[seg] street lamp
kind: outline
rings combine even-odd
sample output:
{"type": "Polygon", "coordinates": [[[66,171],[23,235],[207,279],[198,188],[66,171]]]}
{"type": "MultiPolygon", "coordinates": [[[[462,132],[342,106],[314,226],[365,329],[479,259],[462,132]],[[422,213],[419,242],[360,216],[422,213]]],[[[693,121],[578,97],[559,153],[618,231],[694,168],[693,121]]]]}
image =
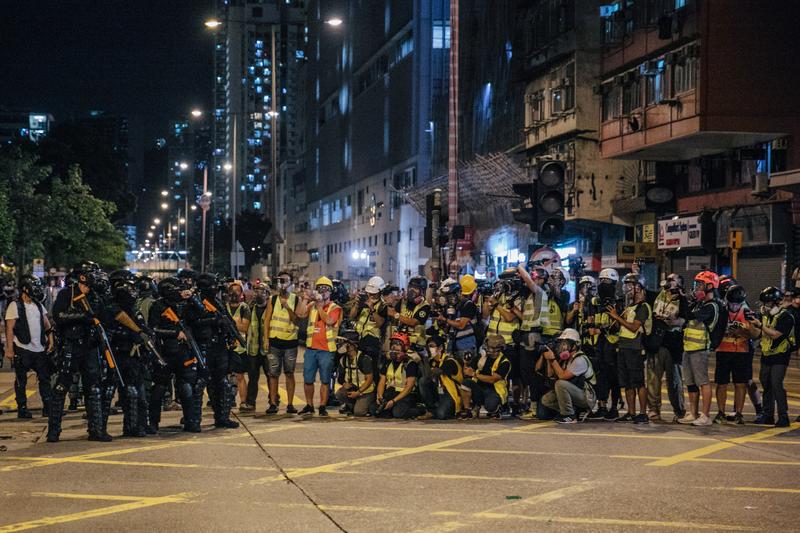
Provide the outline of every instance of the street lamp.
{"type": "Polygon", "coordinates": [[[154,218],[153,221],[155,225],[159,225],[161,221],[160,218],[154,218]]]}
{"type": "Polygon", "coordinates": [[[198,109],[194,109],[192,110],[191,111],[191,116],[195,118],[198,118],[202,116],[203,114],[202,110],[198,109]]]}
{"type": "Polygon", "coordinates": [[[181,162],[179,166],[181,170],[185,170],[189,168],[189,164],[185,162],[181,162]]]}
{"type": "Polygon", "coordinates": [[[230,172],[232,169],[233,168],[231,164],[229,163],[225,163],[223,166],[224,170],[228,172],[230,172]]]}
{"type": "Polygon", "coordinates": [[[169,192],[166,190],[162,190],[160,194],[165,197],[168,196],[169,192]]]}
{"type": "Polygon", "coordinates": [[[337,27],[341,25],[343,22],[342,18],[334,17],[324,21],[324,23],[333,27],[337,27]]]}
{"type": "Polygon", "coordinates": [[[161,209],[164,210],[168,209],[169,205],[166,203],[162,203],[161,205],[161,209]]]}
{"type": "Polygon", "coordinates": [[[214,29],[215,29],[222,25],[222,22],[217,19],[209,19],[204,22],[204,24],[207,28],[214,29]]]}

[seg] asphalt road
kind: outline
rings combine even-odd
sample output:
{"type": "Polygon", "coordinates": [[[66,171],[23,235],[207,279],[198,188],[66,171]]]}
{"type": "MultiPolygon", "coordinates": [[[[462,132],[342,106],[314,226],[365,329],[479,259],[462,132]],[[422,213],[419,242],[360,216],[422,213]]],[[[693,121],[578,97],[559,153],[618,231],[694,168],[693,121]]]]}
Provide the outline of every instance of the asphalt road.
{"type": "MultiPolygon", "coordinates": [[[[562,426],[547,422],[473,420],[468,422],[392,421],[338,417],[302,419],[288,415],[264,416],[265,396],[262,391],[256,416],[239,416],[242,426],[235,430],[213,429],[208,408],[201,435],[179,432],[179,412],[165,412],[162,434],[146,438],[117,438],[111,443],[88,443],[81,412],[68,414],[60,444],[43,442],[44,418],[18,422],[13,411],[0,416],[0,513],[0,533],[45,527],[58,531],[267,531],[491,531],[612,531],[633,530],[800,531],[800,423],[784,430],[753,425],[694,428],[663,422],[646,426],[601,422],[562,426]]],[[[787,379],[792,419],[800,412],[800,372],[795,364],[787,379]]],[[[10,374],[0,374],[0,408],[14,408],[10,374]]],[[[121,415],[110,422],[111,435],[121,434],[121,415]]],[[[38,395],[32,396],[31,407],[38,407],[38,395]]]]}

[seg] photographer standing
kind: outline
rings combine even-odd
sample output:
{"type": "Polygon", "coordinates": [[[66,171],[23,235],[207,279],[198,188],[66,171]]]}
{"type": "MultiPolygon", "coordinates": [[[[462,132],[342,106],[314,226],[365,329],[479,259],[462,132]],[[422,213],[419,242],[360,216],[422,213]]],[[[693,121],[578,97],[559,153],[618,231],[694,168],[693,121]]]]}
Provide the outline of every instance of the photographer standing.
{"type": "MultiPolygon", "coordinates": [[[[514,404],[512,408],[513,416],[520,415],[521,378],[519,357],[515,340],[519,329],[522,312],[519,305],[514,299],[514,295],[509,292],[507,282],[503,277],[508,278],[508,272],[504,272],[499,280],[495,285],[496,291],[484,301],[482,312],[483,319],[489,319],[487,335],[501,335],[505,344],[502,351],[511,363],[510,377],[512,385],[512,391],[514,404]]],[[[511,274],[517,275],[512,269],[511,274]]]]}
{"type": "Polygon", "coordinates": [[[601,270],[598,278],[597,297],[592,300],[592,313],[589,317],[588,334],[595,349],[597,363],[596,368],[598,408],[589,418],[613,421],[619,416],[617,407],[621,397],[617,367],[619,332],[619,325],[611,316],[608,310],[612,306],[618,313],[621,309],[621,304],[617,297],[617,287],[619,276],[616,270],[609,268],[601,270]],[[606,409],[606,402],[609,398],[609,393],[611,400],[610,405],[606,409]]]}
{"type": "Polygon", "coordinates": [[[596,400],[591,384],[594,379],[594,372],[589,359],[581,350],[581,342],[579,332],[567,327],[557,339],[556,349],[559,354],[555,354],[548,346],[543,353],[543,359],[537,364],[538,368],[547,364],[547,375],[555,380],[554,389],[543,396],[542,401],[543,405],[559,413],[555,420],[559,423],[566,424],[576,423],[576,407],[586,412],[590,412],[596,400]]]}
{"type": "Polygon", "coordinates": [[[685,416],[685,404],[681,371],[683,335],[682,330],[688,311],[688,303],[683,291],[684,285],[682,276],[674,273],[668,276],[664,286],[656,298],[653,307],[653,335],[661,340],[657,353],[647,353],[647,383],[649,412],[647,417],[654,419],[661,419],[661,387],[662,379],[666,373],[668,396],[674,413],[673,423],[685,416]]]}
{"type": "Polygon", "coordinates": [[[459,359],[465,361],[475,354],[477,345],[474,327],[478,317],[478,310],[476,305],[472,302],[471,297],[476,287],[469,287],[462,288],[458,282],[449,279],[443,282],[438,292],[443,301],[436,319],[440,327],[446,331],[448,340],[447,350],[459,359]]]}
{"type": "Polygon", "coordinates": [[[374,377],[377,382],[378,377],[378,368],[380,361],[382,331],[388,315],[387,307],[381,299],[381,292],[386,286],[384,280],[377,275],[368,280],[364,292],[360,293],[357,304],[352,307],[349,316],[354,322],[354,327],[360,338],[358,347],[361,352],[372,358],[374,377]]]}
{"type": "Polygon", "coordinates": [[[425,340],[425,325],[430,315],[430,307],[425,300],[425,295],[428,285],[427,279],[416,275],[409,280],[404,299],[400,300],[399,310],[390,305],[387,309],[388,317],[397,323],[396,330],[408,332],[412,349],[420,353],[424,352],[425,340]]]}
{"type": "MultiPolygon", "coordinates": [[[[529,292],[523,303],[522,318],[520,328],[519,363],[519,373],[523,389],[527,388],[530,401],[538,403],[543,393],[543,385],[537,377],[534,370],[539,356],[538,346],[542,343],[542,327],[548,320],[548,297],[545,287],[548,277],[547,271],[540,267],[533,268],[530,275],[523,265],[519,265],[516,270],[529,292]]],[[[523,416],[523,418],[536,418],[536,409],[532,406],[523,416]]]]}
{"type": "Polygon", "coordinates": [[[608,305],[607,310],[612,319],[620,324],[620,329],[618,349],[618,374],[620,386],[624,388],[628,410],[627,414],[616,420],[622,422],[633,422],[637,424],[645,424],[649,422],[646,412],[647,391],[645,387],[644,350],[642,339],[652,329],[652,310],[645,300],[645,281],[643,275],[630,273],[623,278],[624,292],[626,296],[626,307],[621,316],[613,305],[608,305]],[[639,414],[635,413],[637,396],[639,401],[639,414]]]}
{"type": "Polygon", "coordinates": [[[17,418],[32,418],[32,414],[27,408],[27,373],[32,370],[36,373],[43,405],[42,415],[47,417],[51,394],[50,377],[48,367],[47,351],[52,349],[54,340],[49,319],[41,301],[44,295],[44,289],[40,280],[32,276],[23,276],[20,285],[20,298],[8,304],[5,315],[5,337],[7,341],[5,345],[5,357],[12,361],[16,378],[14,384],[17,407],[17,418]]]}

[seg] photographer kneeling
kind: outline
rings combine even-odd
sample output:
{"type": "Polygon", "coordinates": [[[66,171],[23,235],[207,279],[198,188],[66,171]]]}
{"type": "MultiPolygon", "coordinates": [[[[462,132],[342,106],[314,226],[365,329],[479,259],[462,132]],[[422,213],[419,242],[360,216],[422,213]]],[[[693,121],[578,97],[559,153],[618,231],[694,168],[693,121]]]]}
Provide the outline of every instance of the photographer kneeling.
{"type": "Polygon", "coordinates": [[[439,337],[431,336],[426,343],[430,355],[431,375],[422,377],[419,383],[419,390],[428,411],[417,419],[422,420],[432,418],[443,420],[453,418],[458,414],[461,408],[461,385],[463,381],[462,365],[456,358],[444,351],[444,340],[439,337]]]}
{"type": "Polygon", "coordinates": [[[408,419],[417,417],[425,413],[425,409],[418,406],[418,385],[417,381],[421,375],[419,365],[408,357],[409,341],[408,336],[403,333],[395,333],[390,340],[390,361],[380,370],[380,378],[377,390],[377,401],[370,409],[373,416],[384,418],[408,419]]]}
{"type": "Polygon", "coordinates": [[[366,416],[375,399],[372,361],[370,357],[358,351],[359,335],[354,331],[341,332],[340,338],[343,342],[338,341],[340,354],[344,348],[344,357],[341,357],[337,373],[339,382],[341,386],[336,392],[335,396],[342,404],[341,414],[351,414],[357,417],[366,416]]]}
{"type": "Polygon", "coordinates": [[[596,398],[591,384],[594,379],[594,372],[588,357],[580,350],[580,336],[576,330],[569,328],[564,330],[557,340],[556,348],[559,353],[555,354],[550,348],[546,348],[543,354],[544,358],[539,361],[537,369],[547,364],[547,372],[555,381],[554,389],[543,396],[541,401],[544,406],[560,413],[556,418],[557,423],[571,424],[576,422],[576,408],[587,413],[592,411],[596,398]]]}
{"type": "Polygon", "coordinates": [[[485,342],[485,346],[464,368],[464,384],[469,390],[463,390],[462,399],[464,406],[459,416],[460,420],[472,418],[471,404],[478,407],[483,406],[488,413],[489,418],[501,418],[500,409],[507,403],[508,393],[507,381],[512,366],[502,352],[505,342],[501,335],[489,335],[485,342]]]}

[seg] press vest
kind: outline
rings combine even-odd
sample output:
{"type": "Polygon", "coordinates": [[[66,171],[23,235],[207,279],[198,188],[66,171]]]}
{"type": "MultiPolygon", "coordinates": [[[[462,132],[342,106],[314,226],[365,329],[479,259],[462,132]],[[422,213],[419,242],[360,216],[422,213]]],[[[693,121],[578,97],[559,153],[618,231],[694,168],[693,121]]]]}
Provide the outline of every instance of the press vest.
{"type": "MultiPolygon", "coordinates": [[[[413,327],[408,327],[409,338],[411,345],[425,345],[426,333],[425,323],[423,323],[413,327]]],[[[410,309],[404,300],[401,305],[401,316],[413,319],[419,310],[427,304],[423,301],[412,309],[410,309]]]]}
{"type": "MultiPolygon", "coordinates": [[[[748,338],[726,333],[717,349],[718,352],[743,353],[748,353],[750,348],[749,342],[748,338]]],[[[729,331],[731,330],[730,326],[735,322],[747,325],[747,322],[744,316],[745,306],[743,305],[738,312],[732,312],[728,311],[729,323],[729,331]]]]}
{"type": "MultiPolygon", "coordinates": [[[[354,361],[349,355],[342,358],[342,364],[344,371],[344,381],[351,383],[360,389],[361,385],[366,381],[367,377],[360,369],[358,363],[359,358],[362,355],[358,354],[354,361]]],[[[372,392],[375,388],[374,382],[361,393],[363,394],[367,394],[372,392]]]]}
{"type": "Polygon", "coordinates": [[[639,306],[643,304],[646,308],[648,313],[648,317],[645,322],[637,331],[632,331],[621,325],[620,328],[619,337],[627,339],[635,339],[644,333],[645,334],[649,334],[652,330],[652,311],[648,303],[644,302],[639,302],[641,303],[626,307],[623,313],[624,320],[630,323],[634,322],[636,318],[636,313],[639,306]]]}
{"type": "Polygon", "coordinates": [[[360,311],[356,321],[355,328],[360,337],[371,336],[380,339],[381,335],[380,328],[375,321],[374,317],[378,313],[380,302],[377,302],[372,309],[365,307],[360,311]]]}
{"type": "MultiPolygon", "coordinates": [[[[318,316],[318,312],[316,306],[313,306],[310,311],[309,316],[307,331],[306,347],[310,348],[312,345],[312,338],[317,328],[318,316]]],[[[328,324],[324,323],[328,351],[332,352],[336,352],[336,346],[337,328],[336,324],[329,326],[328,324]]],[[[336,304],[331,302],[325,313],[329,314],[340,307],[336,304]]]]}
{"type": "Polygon", "coordinates": [[[272,313],[269,324],[270,328],[270,338],[285,340],[290,341],[297,340],[299,327],[291,320],[288,308],[295,312],[297,303],[297,295],[293,293],[287,297],[287,307],[285,308],[278,297],[273,297],[272,313]]]}
{"type": "Polygon", "coordinates": [[[448,360],[454,362],[458,370],[456,376],[451,377],[443,373],[439,375],[439,382],[447,393],[454,400],[456,412],[461,410],[461,399],[459,389],[463,381],[463,371],[462,366],[457,359],[445,354],[440,361],[436,360],[435,358],[431,360],[431,368],[437,368],[442,367],[448,360]]]}
{"type": "MultiPolygon", "coordinates": [[[[665,316],[671,319],[678,318],[680,311],[680,299],[671,300],[669,292],[662,290],[657,296],[653,306],[653,315],[665,316]]],[[[670,331],[679,331],[681,327],[677,326],[670,326],[670,331]]]]}
{"type": "MultiPolygon", "coordinates": [[[[776,345],[774,340],[762,334],[760,343],[761,345],[762,355],[766,357],[770,356],[783,354],[790,351],[795,342],[796,325],[793,325],[788,335],[776,345]]],[[[787,311],[783,308],[778,314],[773,316],[765,315],[763,318],[763,325],[774,329],[778,321],[787,311]]]]}
{"type": "MultiPolygon", "coordinates": [[[[238,320],[236,320],[240,317],[243,304],[239,304],[234,312],[231,312],[230,305],[226,304],[227,311],[230,314],[238,328],[238,320]]],[[[239,345],[237,341],[233,351],[240,354],[246,352],[247,347],[239,345]]],[[[249,339],[245,339],[246,343],[249,339]]]]}
{"type": "Polygon", "coordinates": [[[252,310],[250,323],[248,329],[246,341],[247,341],[247,351],[248,355],[255,356],[261,354],[261,345],[260,341],[263,334],[265,307],[260,318],[258,316],[258,307],[254,306],[252,310]]]}
{"type": "Polygon", "coordinates": [[[532,293],[525,300],[523,307],[523,315],[521,327],[522,331],[531,331],[549,325],[549,312],[548,297],[546,292],[542,291],[538,318],[536,315],[536,295],[532,293]]]}
{"type": "MultiPolygon", "coordinates": [[[[507,401],[508,391],[506,381],[506,376],[501,376],[501,379],[494,383],[494,388],[500,398],[502,403],[504,403],[507,401]]],[[[491,372],[492,374],[496,373],[502,361],[506,360],[506,357],[504,355],[500,354],[495,360],[491,368],[491,372]]]]}
{"type": "Polygon", "coordinates": [[[387,365],[386,372],[386,388],[393,388],[398,394],[404,391],[406,383],[406,363],[398,364],[393,361],[387,365]]]}
{"type": "Polygon", "coordinates": [[[556,300],[551,299],[548,301],[547,324],[542,326],[542,334],[549,336],[554,336],[560,334],[562,330],[563,316],[560,308],[556,300]]]}
{"type": "Polygon", "coordinates": [[[709,331],[713,330],[718,320],[717,309],[719,308],[714,304],[715,315],[711,325],[707,327],[702,321],[695,319],[690,320],[684,330],[684,343],[683,341],[684,352],[692,352],[710,349],[710,340],[709,331]]]}
{"type": "Polygon", "coordinates": [[[590,358],[585,355],[582,351],[578,351],[570,358],[564,368],[566,369],[576,358],[583,357],[587,363],[587,370],[582,376],[575,376],[568,381],[583,389],[586,381],[593,385],[596,385],[596,377],[590,358]]]}
{"type": "MultiPolygon", "coordinates": [[[[520,321],[515,317],[513,321],[509,322],[504,320],[500,312],[496,309],[494,309],[491,315],[488,330],[488,334],[498,334],[502,336],[506,345],[510,345],[514,344],[513,336],[513,332],[520,328],[520,321]]],[[[499,305],[506,305],[505,299],[500,301],[499,305]]]]}

